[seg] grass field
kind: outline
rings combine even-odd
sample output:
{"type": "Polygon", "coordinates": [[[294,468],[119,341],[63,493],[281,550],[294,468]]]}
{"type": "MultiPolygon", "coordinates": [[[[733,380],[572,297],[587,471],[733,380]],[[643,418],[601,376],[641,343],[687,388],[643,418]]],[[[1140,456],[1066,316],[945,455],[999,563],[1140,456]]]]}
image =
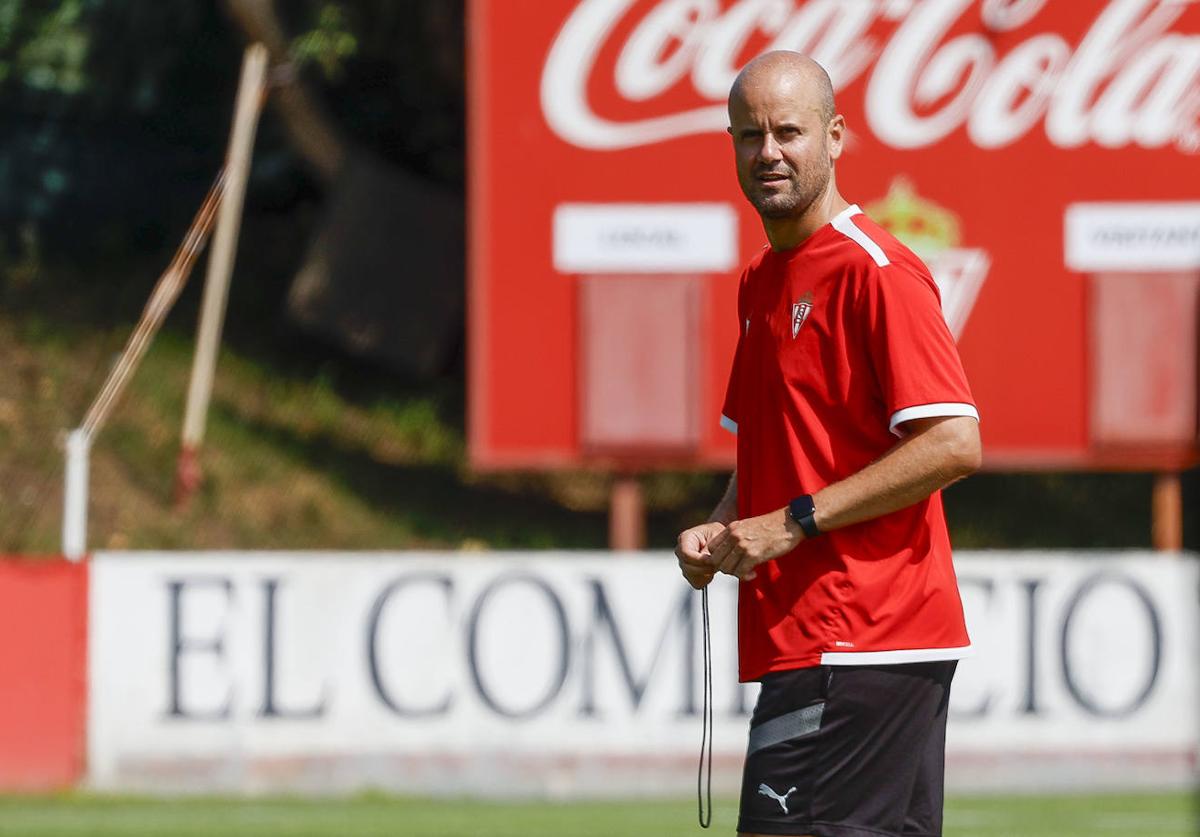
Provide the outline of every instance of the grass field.
{"type": "MultiPolygon", "coordinates": [[[[718,802],[711,831],[703,833],[696,823],[695,801],[654,801],[545,803],[415,799],[369,796],[344,800],[191,798],[180,800],[70,795],[43,797],[0,797],[0,835],[119,837],[127,835],[169,835],[173,837],[276,835],[280,837],[325,837],[329,835],[411,835],[415,837],[513,837],[531,835],[571,835],[575,837],[617,837],[623,835],[683,836],[705,833],[732,834],[736,817],[735,804],[729,800],[718,802]]],[[[1180,837],[1198,834],[1195,801],[1189,794],[953,798],[947,803],[945,837],[1079,837],[1099,835],[1130,837],[1180,837]]]]}

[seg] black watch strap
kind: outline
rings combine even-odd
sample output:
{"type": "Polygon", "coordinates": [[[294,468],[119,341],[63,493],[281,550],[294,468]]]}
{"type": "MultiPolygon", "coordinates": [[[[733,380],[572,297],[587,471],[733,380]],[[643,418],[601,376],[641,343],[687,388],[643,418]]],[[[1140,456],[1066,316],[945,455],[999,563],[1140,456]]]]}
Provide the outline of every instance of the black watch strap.
{"type": "Polygon", "coordinates": [[[789,504],[789,513],[792,518],[800,527],[807,538],[812,538],[821,534],[815,522],[814,516],[815,512],[815,505],[811,495],[805,494],[795,498],[789,504]]]}

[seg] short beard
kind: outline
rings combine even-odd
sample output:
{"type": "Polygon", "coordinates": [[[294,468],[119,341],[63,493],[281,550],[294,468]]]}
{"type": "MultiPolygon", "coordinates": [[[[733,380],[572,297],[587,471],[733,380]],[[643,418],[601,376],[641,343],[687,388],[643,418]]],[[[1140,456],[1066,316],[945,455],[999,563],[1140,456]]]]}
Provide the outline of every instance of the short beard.
{"type": "Polygon", "coordinates": [[[787,193],[768,195],[760,193],[746,196],[761,217],[765,219],[776,220],[802,217],[828,186],[831,174],[831,168],[817,175],[814,183],[813,172],[796,173],[798,179],[808,184],[794,182],[792,188],[787,193]],[[808,189],[803,189],[801,185],[808,185],[808,189]]]}
{"type": "Polygon", "coordinates": [[[760,216],[767,219],[778,220],[802,216],[811,205],[816,195],[804,195],[793,191],[786,195],[760,196],[756,199],[750,200],[760,216]]]}

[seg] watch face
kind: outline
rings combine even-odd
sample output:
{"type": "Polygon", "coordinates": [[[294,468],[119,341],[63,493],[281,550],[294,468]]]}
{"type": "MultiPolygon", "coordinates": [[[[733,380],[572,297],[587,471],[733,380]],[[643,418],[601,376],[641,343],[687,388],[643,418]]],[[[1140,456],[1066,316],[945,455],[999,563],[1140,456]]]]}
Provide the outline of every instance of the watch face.
{"type": "Polygon", "coordinates": [[[790,515],[807,537],[814,537],[820,533],[815,523],[814,517],[815,505],[810,495],[803,495],[792,500],[789,506],[790,515]]]}
{"type": "Polygon", "coordinates": [[[815,510],[815,505],[810,495],[803,495],[792,500],[789,506],[790,512],[793,518],[799,523],[803,517],[810,517],[815,510]]]}

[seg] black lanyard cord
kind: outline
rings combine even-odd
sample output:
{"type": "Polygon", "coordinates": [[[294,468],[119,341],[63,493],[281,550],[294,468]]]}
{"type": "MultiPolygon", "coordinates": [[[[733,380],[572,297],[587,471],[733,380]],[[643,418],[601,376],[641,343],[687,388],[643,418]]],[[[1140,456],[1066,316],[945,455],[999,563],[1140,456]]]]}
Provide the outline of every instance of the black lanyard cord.
{"type": "Polygon", "coordinates": [[[702,591],[703,655],[704,681],[703,688],[702,737],[697,782],[698,813],[699,823],[702,828],[709,828],[712,817],[712,735],[713,721],[711,642],[710,636],[708,591],[706,586],[702,591]],[[707,748],[707,813],[704,790],[704,778],[706,755],[707,748]]]}

